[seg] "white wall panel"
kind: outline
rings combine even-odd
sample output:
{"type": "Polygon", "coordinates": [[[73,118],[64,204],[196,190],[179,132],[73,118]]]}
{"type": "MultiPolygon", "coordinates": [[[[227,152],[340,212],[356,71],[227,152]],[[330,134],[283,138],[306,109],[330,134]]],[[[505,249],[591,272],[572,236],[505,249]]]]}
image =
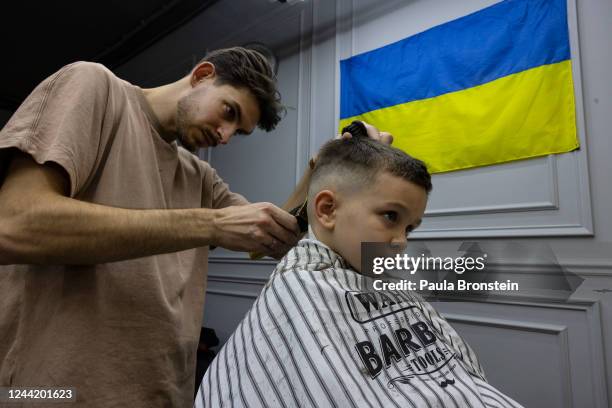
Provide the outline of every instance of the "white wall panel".
{"type": "Polygon", "coordinates": [[[479,303],[453,302],[449,303],[436,303],[435,306],[469,342],[481,358],[490,382],[516,398],[527,407],[608,407],[605,379],[604,346],[601,336],[601,312],[598,302],[586,302],[582,304],[557,304],[479,303]]]}

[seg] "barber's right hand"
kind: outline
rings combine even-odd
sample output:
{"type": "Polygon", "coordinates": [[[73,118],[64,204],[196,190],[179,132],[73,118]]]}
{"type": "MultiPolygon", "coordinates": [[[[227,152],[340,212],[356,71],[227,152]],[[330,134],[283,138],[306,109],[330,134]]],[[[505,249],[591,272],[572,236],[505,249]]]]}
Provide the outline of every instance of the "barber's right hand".
{"type": "MultiPolygon", "coordinates": [[[[361,121],[365,127],[368,137],[379,142],[387,145],[391,145],[393,141],[393,137],[391,133],[380,130],[374,126],[364,121],[361,121]]],[[[336,139],[345,138],[351,138],[352,136],[350,132],[346,132],[337,135],[336,139]]]]}
{"type": "Polygon", "coordinates": [[[283,255],[296,244],[300,236],[299,226],[295,217],[278,207],[270,203],[256,203],[246,205],[228,207],[215,211],[214,222],[214,245],[223,247],[234,251],[257,252],[277,258],[283,255]]]}

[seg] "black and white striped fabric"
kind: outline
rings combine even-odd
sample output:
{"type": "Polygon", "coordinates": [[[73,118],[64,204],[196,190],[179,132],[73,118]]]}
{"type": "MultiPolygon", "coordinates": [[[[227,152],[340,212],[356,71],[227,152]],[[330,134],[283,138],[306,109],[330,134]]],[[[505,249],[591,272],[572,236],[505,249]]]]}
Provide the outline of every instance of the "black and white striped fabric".
{"type": "Polygon", "coordinates": [[[474,352],[448,323],[431,305],[412,293],[399,291],[389,292],[364,291],[369,279],[348,268],[344,260],[315,238],[302,239],[280,262],[251,309],[210,366],[202,381],[195,403],[195,407],[419,407],[521,407],[516,402],[487,383],[483,371],[474,352]]]}

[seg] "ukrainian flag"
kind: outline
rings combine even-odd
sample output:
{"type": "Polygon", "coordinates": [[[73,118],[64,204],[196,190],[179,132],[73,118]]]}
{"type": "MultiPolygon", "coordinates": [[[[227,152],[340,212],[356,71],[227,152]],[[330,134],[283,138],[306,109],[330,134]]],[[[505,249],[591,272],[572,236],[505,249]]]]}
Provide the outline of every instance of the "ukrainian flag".
{"type": "Polygon", "coordinates": [[[393,145],[426,162],[431,172],[442,172],[571,151],[579,147],[576,130],[574,96],[565,0],[506,0],[474,13],[381,48],[341,61],[341,128],[356,119],[366,121],[395,135],[393,145]]]}

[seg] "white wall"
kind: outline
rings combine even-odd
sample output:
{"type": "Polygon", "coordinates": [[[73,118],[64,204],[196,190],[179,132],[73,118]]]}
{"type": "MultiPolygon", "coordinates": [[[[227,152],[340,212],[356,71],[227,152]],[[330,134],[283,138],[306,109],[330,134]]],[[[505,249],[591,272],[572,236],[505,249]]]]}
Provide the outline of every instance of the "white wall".
{"type": "MultiPolygon", "coordinates": [[[[612,293],[593,291],[612,288],[612,183],[608,180],[612,171],[612,81],[608,80],[612,65],[612,1],[568,0],[580,135],[583,148],[578,152],[434,176],[434,190],[423,227],[414,237],[437,251],[454,252],[464,240],[497,241],[510,238],[525,246],[550,245],[562,266],[586,279],[572,301],[566,304],[496,303],[458,303],[439,305],[456,327],[470,340],[483,360],[491,382],[529,406],[606,407],[612,391],[612,293]]],[[[146,87],[174,80],[185,73],[209,49],[259,40],[273,46],[281,56],[279,82],[284,101],[289,107],[288,114],[276,132],[235,139],[229,146],[202,154],[236,190],[254,201],[263,200],[282,203],[316,149],[336,132],[338,112],[338,61],[353,54],[375,48],[492,4],[497,0],[385,0],[308,0],[290,5],[242,0],[220,2],[116,71],[125,78],[146,87]]],[[[212,255],[204,325],[215,328],[222,341],[227,338],[259,292],[275,262],[267,261],[252,262],[243,255],[217,249],[212,255]]],[[[501,267],[516,274],[538,272],[538,266],[509,258],[501,267]]]]}

